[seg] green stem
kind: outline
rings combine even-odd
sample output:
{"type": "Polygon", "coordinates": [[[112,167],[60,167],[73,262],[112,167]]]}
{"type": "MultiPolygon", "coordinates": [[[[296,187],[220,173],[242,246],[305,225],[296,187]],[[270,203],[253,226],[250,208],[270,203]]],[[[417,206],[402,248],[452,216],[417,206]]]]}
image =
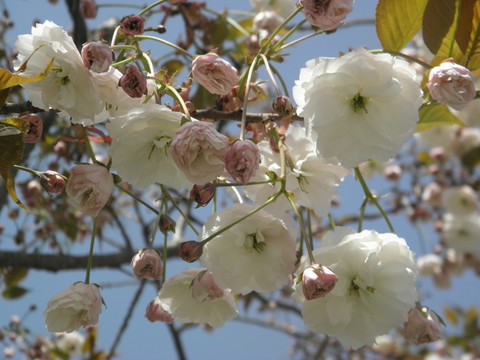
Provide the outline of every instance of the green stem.
{"type": "Polygon", "coordinates": [[[215,183],[215,186],[218,187],[237,187],[241,186],[241,187],[245,186],[254,185],[271,184],[274,183],[279,182],[282,180],[280,179],[272,179],[274,180],[269,180],[253,182],[250,182],[246,184],[236,183],[221,183],[219,182],[215,183]]]}
{"type": "Polygon", "coordinates": [[[273,50],[274,52],[281,51],[290,46],[292,46],[300,42],[316,35],[325,32],[322,30],[318,30],[313,33],[293,41],[286,45],[283,45],[287,39],[288,40],[307,20],[303,19],[291,29],[274,45],[273,50]]]}
{"type": "Polygon", "coordinates": [[[389,228],[392,233],[395,233],[395,231],[388,217],[388,216],[378,202],[376,198],[371,192],[366,183],[358,167],[354,167],[355,174],[360,183],[362,187],[366,197],[375,205],[386,222],[389,228]]]}
{"type": "Polygon", "coordinates": [[[330,225],[333,230],[335,230],[336,226],[334,219],[331,213],[329,211],[328,216],[330,225]]]}
{"type": "Polygon", "coordinates": [[[400,52],[389,50],[371,50],[373,51],[369,51],[374,54],[379,53],[389,53],[389,54],[397,56],[402,57],[412,62],[414,62],[418,64],[427,69],[431,69],[433,67],[432,66],[414,57],[405,54],[400,52]]]}
{"type": "Polygon", "coordinates": [[[308,237],[305,231],[305,227],[302,216],[300,214],[291,196],[284,192],[284,194],[290,204],[291,207],[294,212],[298,222],[299,222],[300,230],[303,238],[305,239],[304,242],[306,246],[310,264],[314,264],[316,263],[313,255],[313,245],[308,237]]]}
{"type": "Polygon", "coordinates": [[[90,282],[90,272],[92,267],[93,257],[94,244],[95,242],[96,230],[98,221],[98,217],[97,215],[94,219],[92,232],[90,244],[89,254],[86,272],[85,279],[85,284],[89,284],[90,282]]]}
{"type": "Polygon", "coordinates": [[[247,112],[248,100],[248,96],[250,89],[250,84],[253,73],[254,69],[255,71],[256,64],[259,58],[257,55],[253,60],[248,70],[245,89],[244,98],[243,109],[241,121],[240,140],[244,140],[244,136],[246,125],[247,112]]]}
{"type": "Polygon", "coordinates": [[[260,56],[262,59],[266,69],[268,76],[269,76],[276,91],[277,95],[281,95],[280,89],[279,88],[277,84],[271,68],[267,58],[264,54],[260,54],[260,56]]]}
{"type": "Polygon", "coordinates": [[[153,36],[143,35],[136,35],[132,37],[132,38],[136,40],[149,40],[156,41],[173,48],[179,52],[187,56],[193,60],[194,56],[184,49],[168,41],[153,36]]]}
{"type": "Polygon", "coordinates": [[[186,222],[198,237],[199,233],[193,225],[189,219],[180,208],[178,205],[171,196],[168,191],[164,185],[160,184],[161,190],[162,190],[162,194],[167,197],[167,198],[172,204],[180,214],[185,220],[186,222]]]}
{"type": "Polygon", "coordinates": [[[142,16],[142,15],[150,10],[155,7],[163,3],[168,0],[160,0],[148,6],[138,13],[138,16],[142,16]]]}
{"type": "Polygon", "coordinates": [[[87,134],[86,128],[84,127],[82,127],[82,136],[85,143],[86,149],[88,154],[90,158],[93,162],[95,165],[97,162],[97,161],[87,134]]]}
{"type": "Polygon", "coordinates": [[[191,121],[191,116],[187,107],[183,99],[176,89],[173,87],[169,85],[164,84],[170,93],[180,105],[182,109],[183,112],[189,121],[191,121]]]}
{"type": "Polygon", "coordinates": [[[154,223],[150,240],[148,246],[149,249],[152,249],[156,233],[159,226],[160,219],[162,215],[161,211],[158,211],[158,214],[154,223]]]}
{"type": "Polygon", "coordinates": [[[153,212],[158,215],[159,214],[158,210],[149,204],[144,201],[134,194],[128,190],[125,189],[118,184],[115,184],[115,186],[123,192],[127,194],[135,200],[137,201],[146,207],[153,212]]]}
{"type": "Polygon", "coordinates": [[[18,170],[24,171],[32,174],[36,176],[40,176],[41,174],[42,173],[35,170],[18,165],[13,165],[14,168],[18,170]]]}
{"type": "Polygon", "coordinates": [[[218,17],[225,17],[226,21],[233,27],[245,36],[250,36],[250,33],[242,26],[236,21],[230,17],[228,16],[226,16],[214,10],[207,8],[202,9],[207,12],[217,16],[218,17]]]}

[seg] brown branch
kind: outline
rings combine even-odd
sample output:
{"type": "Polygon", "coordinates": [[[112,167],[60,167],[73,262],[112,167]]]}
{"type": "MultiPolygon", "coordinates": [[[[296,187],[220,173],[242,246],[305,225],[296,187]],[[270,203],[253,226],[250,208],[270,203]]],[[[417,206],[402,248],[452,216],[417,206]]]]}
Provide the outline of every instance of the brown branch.
{"type": "MultiPolygon", "coordinates": [[[[76,256],[61,254],[52,254],[28,253],[17,251],[0,251],[0,267],[13,268],[26,268],[56,272],[62,270],[85,269],[87,264],[88,255],[76,256]]],[[[118,268],[125,264],[129,264],[136,251],[131,251],[126,250],[115,253],[93,255],[93,268],[118,268]]],[[[167,257],[174,257],[178,256],[178,245],[172,245],[167,248],[167,257]]],[[[160,247],[158,250],[163,251],[160,247]]]]}
{"type": "Polygon", "coordinates": [[[33,105],[30,101],[25,101],[27,102],[15,104],[17,103],[6,103],[2,106],[0,108],[0,114],[2,115],[6,115],[16,113],[20,114],[25,113],[38,113],[45,112],[45,110],[34,106],[33,105]]]}
{"type": "MultiPolygon", "coordinates": [[[[241,121],[242,111],[230,112],[221,111],[213,108],[208,109],[204,109],[198,110],[194,113],[192,115],[197,118],[206,118],[214,120],[232,120],[241,121]]],[[[247,122],[251,122],[274,121],[280,120],[284,117],[275,113],[247,113],[247,122]]],[[[303,121],[302,117],[295,115],[292,118],[293,121],[303,121]]]]}

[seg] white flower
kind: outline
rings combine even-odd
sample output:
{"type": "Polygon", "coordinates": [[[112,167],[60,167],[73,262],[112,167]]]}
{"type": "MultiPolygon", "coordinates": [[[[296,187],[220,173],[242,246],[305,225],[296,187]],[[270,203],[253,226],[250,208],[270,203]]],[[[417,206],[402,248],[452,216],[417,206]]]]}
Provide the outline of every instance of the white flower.
{"type": "Polygon", "coordinates": [[[45,71],[51,60],[53,59],[53,67],[43,81],[27,83],[22,85],[26,90],[30,99],[35,106],[46,109],[50,107],[64,111],[70,115],[74,123],[95,123],[105,120],[107,114],[104,110],[104,104],[99,96],[97,87],[89,70],[84,66],[81,56],[72,39],[62,28],[50,21],[34,26],[31,34],[25,34],[18,37],[15,44],[19,54],[14,64],[17,70],[28,59],[25,71],[20,75],[29,77],[37,75],[45,71]]]}
{"type": "Polygon", "coordinates": [[[419,275],[424,276],[432,276],[440,273],[442,270],[443,261],[442,258],[435,254],[430,253],[417,258],[417,264],[419,271],[419,275]]]}
{"type": "Polygon", "coordinates": [[[261,11],[269,10],[277,12],[281,17],[286,18],[294,12],[296,8],[294,0],[249,0],[252,7],[257,13],[261,11]]]}
{"type": "MultiPolygon", "coordinates": [[[[381,234],[367,230],[357,233],[351,228],[337,227],[335,231],[326,234],[319,249],[314,250],[314,261],[330,268],[337,275],[338,280],[334,289],[324,297],[303,302],[302,314],[305,322],[313,331],[336,337],[344,346],[356,349],[366,345],[373,345],[376,336],[385,334],[408,319],[408,311],[414,307],[418,298],[415,287],[417,271],[413,256],[404,239],[390,233],[381,234]]],[[[295,290],[295,299],[301,298],[301,286],[297,284],[295,290]]],[[[303,260],[297,275],[308,265],[307,258],[303,260]]]]}
{"type": "Polygon", "coordinates": [[[388,54],[371,54],[363,48],[349,53],[340,58],[318,58],[308,61],[305,68],[301,69],[300,77],[293,89],[293,96],[298,106],[297,114],[305,118],[307,135],[317,140],[317,146],[324,157],[336,156],[345,167],[353,167],[367,160],[385,161],[394,157],[405,141],[411,138],[416,129],[416,124],[419,118],[418,109],[422,102],[420,85],[415,79],[415,74],[406,61],[395,58],[388,54]]]}
{"type": "Polygon", "coordinates": [[[91,284],[87,284],[78,282],[72,285],[66,289],[60,292],[50,299],[44,314],[46,318],[46,326],[49,332],[71,332],[76,330],[83,326],[95,325],[98,321],[99,315],[102,309],[102,300],[98,286],[91,284]]]}
{"type": "MultiPolygon", "coordinates": [[[[240,222],[217,236],[212,240],[205,244],[201,258],[201,263],[211,271],[216,282],[219,286],[232,289],[233,294],[246,294],[252,291],[269,292],[278,289],[287,283],[289,275],[293,272],[296,259],[296,251],[294,238],[283,221],[262,210],[240,222]]],[[[226,226],[240,219],[256,208],[243,204],[236,204],[209,217],[204,226],[200,239],[204,239],[226,226]]]]}
{"type": "Polygon", "coordinates": [[[70,333],[57,333],[56,347],[61,350],[67,353],[71,356],[76,356],[82,354],[82,347],[85,341],[84,336],[77,331],[70,333]]]}
{"type": "Polygon", "coordinates": [[[443,217],[442,237],[446,244],[457,251],[463,253],[467,252],[470,253],[477,253],[480,249],[480,240],[479,236],[480,232],[480,214],[477,213],[466,216],[458,216],[447,212],[443,217]]]}
{"type": "Polygon", "coordinates": [[[221,289],[217,287],[213,291],[205,286],[205,296],[200,296],[192,291],[192,284],[199,281],[199,277],[212,277],[205,269],[194,268],[190,268],[176,275],[165,282],[159,292],[158,297],[165,311],[169,312],[178,321],[184,323],[192,323],[207,324],[215,328],[223,326],[225,322],[237,316],[237,313],[235,301],[229,289],[221,289]]]}
{"type": "Polygon", "coordinates": [[[471,214],[477,211],[478,205],[478,197],[476,192],[470,186],[466,185],[462,185],[448,188],[443,191],[442,196],[442,204],[446,211],[458,216],[471,214]]]}
{"type": "MultiPolygon", "coordinates": [[[[294,168],[287,167],[286,190],[294,194],[296,203],[300,205],[314,210],[317,216],[324,216],[328,214],[331,202],[338,192],[335,187],[339,185],[345,176],[349,174],[349,170],[333,162],[329,162],[318,154],[315,143],[306,137],[304,128],[297,124],[291,124],[286,134],[286,144],[293,161],[294,168]]],[[[273,171],[280,177],[280,155],[272,150],[268,141],[261,141],[258,145],[261,156],[261,163],[256,176],[250,181],[258,181],[267,180],[267,171],[273,171]]],[[[258,203],[262,203],[277,190],[277,185],[262,185],[248,186],[245,190],[250,197],[258,203]]],[[[274,207],[291,208],[287,202],[281,199],[272,205],[274,207]]]]}
{"type": "Polygon", "coordinates": [[[183,113],[174,112],[164,106],[155,104],[146,104],[141,107],[133,109],[126,114],[112,119],[106,126],[112,139],[110,154],[112,158],[112,169],[116,170],[122,179],[137,187],[146,187],[156,182],[175,188],[190,187],[191,184],[177,167],[169,153],[168,147],[180,126],[183,113]]]}

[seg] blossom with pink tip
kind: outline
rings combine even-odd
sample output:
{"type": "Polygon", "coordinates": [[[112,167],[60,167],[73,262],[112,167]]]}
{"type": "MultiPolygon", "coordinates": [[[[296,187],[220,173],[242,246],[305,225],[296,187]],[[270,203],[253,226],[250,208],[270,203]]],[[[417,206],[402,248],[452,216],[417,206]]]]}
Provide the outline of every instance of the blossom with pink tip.
{"type": "Polygon", "coordinates": [[[326,31],[333,30],[337,28],[341,21],[343,21],[352,10],[353,0],[300,0],[300,2],[304,7],[302,11],[308,21],[314,26],[326,31]]]}
{"type": "Polygon", "coordinates": [[[227,95],[238,82],[239,81],[238,72],[230,63],[224,60],[216,53],[211,52],[206,54],[195,57],[192,63],[192,73],[193,79],[203,86],[208,91],[213,94],[223,95],[227,95]]]}
{"type": "Polygon", "coordinates": [[[94,0],[81,0],[80,7],[80,11],[84,19],[93,19],[97,16],[98,8],[94,0]]]}
{"type": "Polygon", "coordinates": [[[87,69],[97,73],[107,72],[109,68],[113,61],[113,54],[108,44],[101,41],[95,42],[89,42],[83,45],[81,53],[82,60],[87,69]]]}
{"type": "Polygon", "coordinates": [[[140,98],[146,93],[147,89],[147,81],[145,77],[141,71],[134,65],[129,65],[126,69],[125,73],[120,79],[119,83],[122,88],[130,97],[135,98],[140,98]]]}
{"type": "Polygon", "coordinates": [[[302,290],[306,300],[310,300],[322,297],[329,293],[334,288],[336,283],[338,279],[336,275],[327,267],[322,265],[317,264],[313,264],[307,268],[303,271],[301,280],[302,284],[302,290]]]}
{"type": "Polygon", "coordinates": [[[140,16],[136,15],[129,15],[124,17],[123,17],[120,22],[120,26],[123,31],[128,35],[140,35],[143,33],[144,29],[144,24],[145,20],[140,16]]]}
{"type": "Polygon", "coordinates": [[[40,174],[40,183],[42,187],[50,193],[55,194],[63,192],[66,186],[66,181],[63,176],[56,172],[51,170],[48,170],[40,174]]]}
{"type": "Polygon", "coordinates": [[[113,191],[114,183],[112,174],[103,166],[95,164],[81,164],[74,167],[70,170],[70,175],[67,183],[66,190],[67,194],[70,199],[80,210],[89,215],[96,217],[109,200],[113,191]]]}
{"type": "Polygon", "coordinates": [[[145,317],[151,322],[159,321],[162,322],[169,323],[169,324],[173,322],[173,318],[171,314],[164,309],[158,297],[154,298],[149,304],[146,309],[145,317]]]}
{"type": "Polygon", "coordinates": [[[46,319],[46,327],[49,332],[71,332],[77,330],[82,326],[84,327],[97,324],[102,308],[102,299],[100,294],[99,287],[93,284],[87,284],[78,282],[57,294],[49,300],[44,315],[46,319]]]}
{"type": "Polygon", "coordinates": [[[260,163],[260,154],[256,144],[249,140],[237,140],[230,145],[226,153],[225,160],[225,168],[235,181],[242,184],[246,184],[255,175],[260,163]]]}
{"type": "Polygon", "coordinates": [[[444,61],[438,66],[431,69],[427,86],[430,92],[431,97],[439,102],[449,106],[456,110],[462,110],[476,95],[474,78],[470,70],[465,67],[455,63],[452,61],[444,61]]]}
{"type": "Polygon", "coordinates": [[[196,184],[204,184],[213,180],[223,172],[225,164],[224,161],[229,143],[228,138],[217,131],[212,123],[197,121],[191,121],[181,126],[172,141],[169,148],[170,154],[178,168],[184,173],[188,180],[196,184]]]}
{"type": "Polygon", "coordinates": [[[41,137],[43,130],[43,121],[38,115],[29,114],[25,115],[18,117],[28,123],[28,128],[27,133],[24,140],[25,143],[35,143],[39,141],[41,137]]]}
{"type": "Polygon", "coordinates": [[[404,325],[404,335],[405,339],[413,342],[418,345],[437,341],[443,338],[440,321],[437,315],[431,310],[426,307],[422,307],[420,308],[416,307],[409,312],[408,320],[404,325]]]}
{"type": "Polygon", "coordinates": [[[197,275],[192,282],[192,297],[198,300],[202,301],[220,298],[223,296],[223,290],[216,284],[214,280],[211,272],[205,270],[197,275]]]}
{"type": "Polygon", "coordinates": [[[162,259],[158,251],[151,249],[142,249],[132,258],[131,263],[132,268],[135,275],[139,280],[143,279],[147,279],[154,278],[152,279],[160,280],[163,270],[163,266],[162,259]]]}

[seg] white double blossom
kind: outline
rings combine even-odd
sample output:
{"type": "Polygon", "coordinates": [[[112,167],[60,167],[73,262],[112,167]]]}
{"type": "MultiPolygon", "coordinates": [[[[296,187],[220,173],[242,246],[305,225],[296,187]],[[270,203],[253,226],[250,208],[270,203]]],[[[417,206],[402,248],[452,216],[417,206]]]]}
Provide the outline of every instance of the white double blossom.
{"type": "Polygon", "coordinates": [[[53,59],[52,67],[45,79],[41,81],[27,83],[22,85],[25,89],[33,105],[45,109],[51,108],[61,110],[71,116],[73,123],[82,123],[89,124],[104,121],[109,114],[103,110],[105,105],[99,95],[99,90],[89,70],[84,66],[81,56],[72,39],[61,27],[50,21],[40,23],[33,27],[31,33],[18,36],[15,45],[19,53],[14,64],[16,70],[26,63],[25,70],[20,74],[23,76],[32,77],[44,72],[53,59]]]}
{"type": "MultiPolygon", "coordinates": [[[[263,292],[269,292],[279,289],[288,282],[289,276],[294,270],[296,259],[296,249],[294,233],[295,229],[287,228],[285,222],[264,211],[260,210],[217,236],[205,245],[200,259],[203,266],[211,271],[216,282],[219,286],[231,289],[234,294],[246,294],[252,291],[263,292]]],[[[204,239],[216,232],[216,231],[237,221],[256,208],[243,204],[236,204],[210,216],[205,223],[200,239],[204,239]]]]}
{"type": "Polygon", "coordinates": [[[372,54],[364,49],[351,52],[339,58],[318,58],[308,61],[305,68],[301,69],[299,79],[293,89],[293,96],[298,106],[297,113],[305,119],[308,136],[317,141],[317,146],[324,157],[336,156],[343,166],[354,167],[367,160],[386,161],[394,157],[406,140],[410,139],[416,130],[416,124],[419,119],[418,110],[422,102],[420,85],[415,78],[415,73],[404,60],[395,58],[388,54],[372,54]]]}
{"type": "MultiPolygon", "coordinates": [[[[373,345],[376,337],[387,333],[407,320],[409,310],[413,308],[418,299],[415,284],[418,272],[413,256],[404,239],[390,233],[380,234],[374,231],[368,230],[357,233],[352,229],[338,226],[334,231],[328,232],[324,237],[320,247],[313,251],[315,262],[329,267],[338,278],[335,288],[324,297],[312,300],[304,300],[300,284],[296,285],[294,296],[297,300],[303,300],[302,316],[305,322],[313,331],[336,337],[344,346],[356,349],[366,345],[373,345]]],[[[298,276],[308,266],[307,259],[302,259],[302,264],[297,274],[298,276]]]]}
{"type": "Polygon", "coordinates": [[[467,253],[480,254],[480,240],[478,235],[480,234],[480,214],[476,213],[465,215],[457,215],[450,213],[446,213],[443,217],[442,238],[448,246],[460,253],[467,253]]]}
{"type": "MultiPolygon", "coordinates": [[[[317,216],[326,216],[330,210],[330,205],[337,192],[336,187],[341,184],[343,178],[349,174],[349,170],[339,165],[336,161],[329,162],[319,154],[313,141],[307,138],[303,127],[297,124],[291,124],[286,134],[285,142],[290,158],[294,162],[287,167],[286,180],[286,190],[293,194],[297,204],[314,210],[317,216]]],[[[256,176],[250,181],[261,181],[268,180],[267,172],[271,171],[280,176],[280,155],[272,150],[268,141],[261,141],[258,145],[261,156],[260,168],[256,171],[256,176]]],[[[258,203],[262,203],[277,190],[278,184],[270,184],[250,186],[245,189],[247,195],[258,203]]],[[[290,206],[287,201],[281,199],[272,206],[288,210],[290,206]]]]}
{"type": "Polygon", "coordinates": [[[174,112],[164,106],[155,104],[146,104],[141,107],[130,110],[127,114],[113,118],[106,126],[112,139],[110,150],[112,161],[112,169],[117,171],[119,176],[124,180],[137,187],[146,187],[156,182],[175,188],[190,187],[191,183],[186,178],[182,171],[178,169],[169,153],[169,146],[176,132],[180,127],[183,114],[178,112],[174,112]]]}

